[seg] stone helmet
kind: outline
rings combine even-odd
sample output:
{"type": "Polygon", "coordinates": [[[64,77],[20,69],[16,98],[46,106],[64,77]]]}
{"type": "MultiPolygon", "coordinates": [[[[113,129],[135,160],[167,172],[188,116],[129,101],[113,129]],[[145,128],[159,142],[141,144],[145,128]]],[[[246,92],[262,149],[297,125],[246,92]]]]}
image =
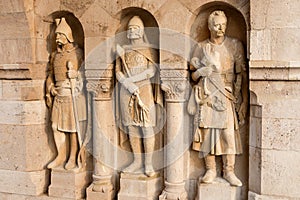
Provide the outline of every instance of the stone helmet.
{"type": "Polygon", "coordinates": [[[55,31],[55,33],[60,33],[65,35],[69,42],[74,42],[74,41],[71,28],[70,27],[66,21],[64,17],[60,18],[62,19],[57,19],[55,20],[57,27],[55,31]]]}
{"type": "Polygon", "coordinates": [[[143,29],[144,28],[144,24],[140,17],[138,16],[134,16],[129,20],[128,24],[128,28],[130,26],[137,26],[143,29]]]}

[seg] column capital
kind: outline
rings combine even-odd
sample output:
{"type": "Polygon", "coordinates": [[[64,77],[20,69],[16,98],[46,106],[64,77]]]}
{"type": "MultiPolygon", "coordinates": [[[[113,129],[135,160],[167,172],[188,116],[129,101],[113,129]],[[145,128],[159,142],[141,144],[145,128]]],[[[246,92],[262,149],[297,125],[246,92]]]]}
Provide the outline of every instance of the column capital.
{"type": "Polygon", "coordinates": [[[188,79],[188,71],[184,69],[177,69],[169,70],[171,69],[167,69],[165,70],[161,70],[160,75],[162,82],[161,88],[165,93],[165,98],[167,102],[185,102],[187,99],[188,79]]]}

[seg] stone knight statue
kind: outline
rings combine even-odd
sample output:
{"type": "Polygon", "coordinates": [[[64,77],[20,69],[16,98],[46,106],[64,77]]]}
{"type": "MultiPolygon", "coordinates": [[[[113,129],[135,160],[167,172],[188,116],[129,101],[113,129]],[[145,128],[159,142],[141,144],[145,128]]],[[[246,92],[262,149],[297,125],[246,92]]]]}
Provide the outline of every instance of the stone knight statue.
{"type": "Polygon", "coordinates": [[[48,74],[46,81],[46,101],[47,105],[51,110],[51,120],[55,143],[57,151],[57,155],[55,159],[46,166],[50,169],[61,167],[68,170],[73,169],[82,164],[81,161],[79,150],[82,144],[82,134],[86,118],[86,102],[85,97],[83,94],[83,81],[79,69],[83,61],[83,52],[74,41],[71,29],[64,17],[60,19],[56,19],[56,31],[55,29],[57,50],[50,56],[50,64],[48,74]]]}
{"type": "Polygon", "coordinates": [[[118,58],[116,61],[115,73],[120,86],[119,93],[119,115],[121,126],[123,126],[125,130],[124,132],[128,133],[130,145],[133,152],[134,159],[132,163],[123,170],[124,172],[139,173],[144,173],[148,176],[152,176],[155,172],[152,163],[152,157],[155,145],[154,128],[156,125],[157,115],[155,103],[162,105],[162,99],[161,92],[157,83],[158,73],[158,67],[157,62],[158,57],[157,53],[148,42],[144,33],[144,23],[138,16],[134,16],[130,20],[127,27],[127,37],[131,44],[122,46],[117,45],[117,52],[118,58]],[[143,155],[145,156],[143,160],[143,155]]]}
{"type": "Polygon", "coordinates": [[[202,178],[202,182],[207,183],[212,183],[217,176],[216,167],[215,156],[221,155],[223,162],[223,178],[227,180],[232,186],[242,186],[242,182],[237,178],[234,171],[235,159],[235,154],[242,154],[242,149],[239,130],[239,125],[244,123],[248,100],[247,90],[242,89],[246,82],[246,73],[244,51],[242,43],[236,39],[225,36],[225,32],[227,24],[227,19],[224,12],[217,10],[210,14],[208,20],[208,25],[210,32],[210,38],[196,45],[192,56],[190,69],[192,78],[197,84],[193,88],[188,105],[188,110],[189,114],[194,115],[194,136],[193,149],[202,152],[205,160],[206,172],[202,178]]]}

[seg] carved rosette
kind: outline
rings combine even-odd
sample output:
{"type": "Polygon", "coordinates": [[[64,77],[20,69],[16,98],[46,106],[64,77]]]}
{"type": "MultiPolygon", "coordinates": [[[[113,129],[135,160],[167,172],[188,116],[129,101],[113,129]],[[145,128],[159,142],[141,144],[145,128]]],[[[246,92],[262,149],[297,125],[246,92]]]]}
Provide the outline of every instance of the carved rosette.
{"type": "Polygon", "coordinates": [[[102,70],[103,69],[99,69],[97,70],[86,70],[86,73],[85,73],[87,81],[86,87],[88,92],[93,93],[94,95],[94,100],[99,100],[103,101],[107,100],[111,100],[112,96],[113,88],[113,71],[112,69],[108,69],[102,70]]]}
{"type": "Polygon", "coordinates": [[[177,70],[173,70],[167,69],[169,70],[161,70],[160,75],[162,82],[161,88],[165,93],[165,100],[168,102],[184,102],[187,100],[187,96],[188,86],[189,85],[188,80],[188,74],[187,70],[183,69],[177,70]]]}

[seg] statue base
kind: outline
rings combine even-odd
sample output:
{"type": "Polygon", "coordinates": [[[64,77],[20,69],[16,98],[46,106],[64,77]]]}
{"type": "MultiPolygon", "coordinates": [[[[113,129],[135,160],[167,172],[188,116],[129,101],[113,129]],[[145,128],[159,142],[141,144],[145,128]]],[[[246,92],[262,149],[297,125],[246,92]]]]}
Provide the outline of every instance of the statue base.
{"type": "Polygon", "coordinates": [[[179,200],[177,199],[184,200],[188,200],[188,196],[185,190],[185,184],[184,182],[180,183],[170,183],[166,181],[165,182],[165,188],[159,197],[159,200],[179,200]]]}
{"type": "Polygon", "coordinates": [[[108,175],[109,176],[99,176],[93,175],[94,180],[92,184],[86,189],[87,196],[86,200],[100,200],[98,199],[105,200],[113,200],[115,196],[115,191],[111,181],[112,176],[108,175]]]}
{"type": "Polygon", "coordinates": [[[50,197],[56,197],[74,199],[80,199],[85,198],[85,195],[86,187],[91,183],[92,179],[92,172],[88,171],[65,170],[63,170],[65,169],[52,169],[51,174],[51,184],[49,187],[49,191],[48,193],[50,197]]]}
{"type": "Polygon", "coordinates": [[[157,200],[160,193],[161,193],[163,184],[163,180],[160,174],[161,173],[156,173],[155,175],[151,177],[147,177],[146,175],[142,174],[123,173],[121,174],[120,185],[120,190],[118,194],[118,200],[142,200],[140,199],[147,200],[157,200]]]}
{"type": "Polygon", "coordinates": [[[218,176],[212,184],[200,183],[201,179],[199,180],[198,189],[198,193],[195,199],[196,200],[204,200],[202,199],[209,200],[240,200],[241,194],[241,187],[238,187],[232,186],[225,180],[219,177],[218,176]]]}

